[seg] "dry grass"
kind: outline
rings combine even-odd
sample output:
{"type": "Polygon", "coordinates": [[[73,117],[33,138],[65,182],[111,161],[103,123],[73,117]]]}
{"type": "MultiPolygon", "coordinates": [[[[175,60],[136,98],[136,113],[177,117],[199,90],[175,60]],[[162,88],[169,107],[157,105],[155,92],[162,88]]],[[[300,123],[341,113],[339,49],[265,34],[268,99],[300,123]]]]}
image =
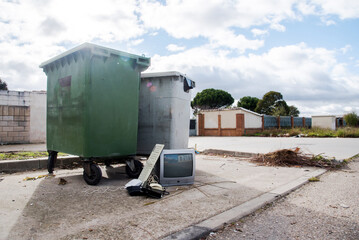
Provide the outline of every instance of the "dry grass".
{"type": "Polygon", "coordinates": [[[255,134],[256,136],[275,137],[292,137],[296,136],[305,137],[329,137],[354,138],[358,138],[359,136],[359,128],[349,127],[343,127],[345,128],[340,128],[336,130],[327,129],[319,128],[302,128],[284,129],[286,128],[280,129],[268,129],[263,131],[263,132],[255,134]]]}
{"type": "Polygon", "coordinates": [[[252,158],[252,161],[258,164],[268,166],[307,166],[325,168],[332,169],[341,167],[347,163],[347,161],[340,162],[333,159],[328,159],[320,155],[315,155],[305,154],[301,152],[299,148],[294,149],[296,150],[284,149],[269,153],[265,154],[261,154],[256,157],[252,158]]]}

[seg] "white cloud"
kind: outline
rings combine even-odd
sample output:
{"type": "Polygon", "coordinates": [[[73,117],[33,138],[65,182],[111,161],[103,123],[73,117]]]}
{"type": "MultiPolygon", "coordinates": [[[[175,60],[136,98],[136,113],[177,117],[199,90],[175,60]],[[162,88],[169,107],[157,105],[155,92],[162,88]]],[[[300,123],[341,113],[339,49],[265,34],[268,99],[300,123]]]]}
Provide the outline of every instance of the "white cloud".
{"type": "Polygon", "coordinates": [[[186,49],[187,48],[183,46],[179,46],[175,44],[170,44],[165,48],[169,51],[174,52],[182,51],[186,49]]]}
{"type": "Polygon", "coordinates": [[[313,15],[317,14],[317,7],[314,3],[307,1],[299,1],[296,6],[296,7],[302,14],[307,15],[313,15]]]}
{"type": "Polygon", "coordinates": [[[213,47],[227,47],[229,48],[238,50],[239,53],[243,53],[248,49],[256,50],[263,46],[265,41],[261,40],[251,40],[247,39],[244,35],[239,34],[239,35],[234,34],[232,31],[219,31],[219,32],[210,38],[211,39],[211,43],[213,47]]]}
{"type": "Polygon", "coordinates": [[[310,48],[305,43],[273,48],[267,52],[259,55],[251,54],[247,56],[229,57],[229,52],[219,51],[208,45],[187,50],[183,52],[166,56],[155,55],[152,59],[152,66],[149,71],[179,70],[187,74],[197,82],[197,92],[207,88],[214,88],[223,89],[231,93],[235,99],[248,95],[261,98],[268,91],[273,90],[281,92],[289,103],[296,102],[302,113],[307,114],[329,113],[341,114],[346,105],[359,106],[359,100],[356,95],[359,90],[359,76],[351,73],[344,64],[340,63],[336,58],[336,52],[322,48],[310,48]]]}
{"type": "Polygon", "coordinates": [[[263,30],[255,28],[251,30],[252,34],[256,37],[256,36],[260,36],[268,34],[268,30],[263,30]]]}
{"type": "Polygon", "coordinates": [[[146,27],[154,29],[162,29],[175,38],[183,38],[187,39],[199,37],[206,37],[212,42],[232,48],[237,48],[242,52],[245,50],[245,45],[249,45],[249,49],[256,49],[264,44],[259,40],[247,40],[244,35],[236,34],[232,28],[246,28],[260,25],[267,24],[273,29],[280,31],[284,31],[285,27],[279,23],[284,19],[291,18],[296,18],[296,15],[292,9],[292,5],[296,0],[268,0],[240,1],[218,0],[211,1],[201,0],[194,1],[188,0],[179,0],[167,1],[165,5],[158,2],[143,0],[140,5],[141,18],[146,27]],[[235,40],[245,44],[234,44],[235,40]]]}
{"type": "Polygon", "coordinates": [[[339,1],[335,0],[311,0],[312,3],[315,4],[320,7],[320,10],[319,10],[322,15],[333,15],[331,14],[338,15],[340,19],[357,18],[359,17],[359,1],[355,0],[343,0],[339,1]]]}
{"type": "Polygon", "coordinates": [[[328,26],[335,25],[336,23],[335,21],[331,19],[327,16],[324,16],[320,17],[321,22],[326,26],[328,26]]]}
{"type": "Polygon", "coordinates": [[[113,42],[126,41],[130,39],[138,39],[130,42],[134,45],[139,44],[142,40],[136,38],[145,32],[136,14],[138,8],[135,2],[123,0],[118,1],[110,0],[105,0],[100,2],[80,0],[73,1],[67,0],[53,0],[45,1],[41,0],[33,1],[20,0],[15,2],[5,1],[0,1],[0,27],[1,31],[0,38],[0,70],[3,78],[8,84],[10,89],[46,89],[46,78],[44,73],[38,67],[40,63],[68,49],[61,46],[73,46],[85,42],[95,41],[98,42],[113,42]]]}
{"type": "Polygon", "coordinates": [[[141,38],[142,39],[138,39],[130,41],[129,45],[134,46],[136,46],[140,44],[145,40],[141,38]]]}
{"type": "Polygon", "coordinates": [[[283,25],[275,22],[271,24],[270,27],[270,28],[280,32],[285,32],[286,29],[284,25],[283,25]]]}
{"type": "Polygon", "coordinates": [[[347,44],[346,46],[340,49],[340,51],[344,54],[345,54],[352,49],[351,45],[347,44]]]}
{"type": "Polygon", "coordinates": [[[129,39],[141,35],[144,31],[140,26],[135,12],[137,8],[136,4],[129,1],[110,1],[112,0],[101,1],[101,5],[94,1],[76,0],[78,1],[60,0],[54,0],[50,1],[19,1],[19,3],[5,2],[0,2],[0,14],[3,22],[7,22],[3,35],[17,37],[21,35],[21,40],[31,42],[35,40],[40,40],[45,42],[58,43],[65,41],[76,43],[84,42],[96,38],[106,42],[129,39]]]}

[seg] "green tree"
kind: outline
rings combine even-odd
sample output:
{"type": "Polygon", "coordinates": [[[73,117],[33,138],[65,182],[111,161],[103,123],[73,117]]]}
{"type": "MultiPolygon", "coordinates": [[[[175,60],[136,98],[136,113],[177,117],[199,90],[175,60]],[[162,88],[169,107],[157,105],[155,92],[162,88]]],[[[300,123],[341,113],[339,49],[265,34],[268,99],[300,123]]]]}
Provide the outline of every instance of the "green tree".
{"type": "Polygon", "coordinates": [[[8,90],[7,83],[0,78],[0,90],[8,90]]]}
{"type": "Polygon", "coordinates": [[[358,125],[358,115],[354,112],[346,114],[345,113],[344,117],[343,117],[348,126],[354,127],[358,125]]]}
{"type": "Polygon", "coordinates": [[[292,105],[293,106],[289,106],[289,114],[287,114],[291,116],[298,117],[300,113],[300,112],[296,107],[292,105]]]}
{"type": "Polygon", "coordinates": [[[262,99],[258,101],[257,107],[255,108],[255,112],[262,114],[273,115],[274,113],[279,111],[282,112],[282,111],[289,112],[289,108],[285,101],[284,100],[282,94],[278,92],[272,91],[270,91],[265,94],[262,99]]]}
{"type": "Polygon", "coordinates": [[[254,111],[255,111],[256,106],[259,101],[259,99],[255,97],[246,96],[239,99],[241,100],[239,102],[238,100],[237,107],[242,107],[249,110],[254,111]]]}
{"type": "Polygon", "coordinates": [[[275,106],[271,115],[276,116],[288,116],[289,114],[288,115],[289,111],[289,108],[286,102],[284,101],[279,102],[276,106],[275,106]]]}
{"type": "Polygon", "coordinates": [[[228,92],[221,90],[210,88],[212,89],[206,89],[201,92],[197,93],[195,97],[191,103],[191,107],[195,110],[195,114],[198,110],[203,109],[213,109],[228,106],[232,104],[233,104],[234,100],[233,98],[228,92]]]}

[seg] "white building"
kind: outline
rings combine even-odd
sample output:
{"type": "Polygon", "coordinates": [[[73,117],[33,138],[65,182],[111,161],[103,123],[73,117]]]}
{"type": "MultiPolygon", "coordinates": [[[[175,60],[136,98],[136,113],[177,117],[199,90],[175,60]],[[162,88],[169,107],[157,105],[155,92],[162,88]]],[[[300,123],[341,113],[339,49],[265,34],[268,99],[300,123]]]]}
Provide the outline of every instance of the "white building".
{"type": "Polygon", "coordinates": [[[241,136],[245,134],[255,133],[262,131],[263,123],[263,117],[262,115],[240,107],[233,109],[224,109],[206,110],[202,110],[198,115],[197,122],[198,136],[241,136]]]}

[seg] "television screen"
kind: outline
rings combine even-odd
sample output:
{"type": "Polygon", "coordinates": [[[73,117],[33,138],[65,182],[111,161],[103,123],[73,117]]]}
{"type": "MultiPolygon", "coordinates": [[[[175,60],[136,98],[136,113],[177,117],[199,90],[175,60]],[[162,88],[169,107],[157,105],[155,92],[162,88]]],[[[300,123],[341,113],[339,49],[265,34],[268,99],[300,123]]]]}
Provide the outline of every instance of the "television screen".
{"type": "Polygon", "coordinates": [[[190,184],[194,184],[195,172],[195,153],[193,149],[164,149],[161,154],[159,163],[157,166],[157,172],[161,186],[169,186],[190,184]]]}
{"type": "Polygon", "coordinates": [[[167,178],[188,177],[192,176],[193,172],[193,159],[192,154],[164,154],[164,177],[167,178]]]}

